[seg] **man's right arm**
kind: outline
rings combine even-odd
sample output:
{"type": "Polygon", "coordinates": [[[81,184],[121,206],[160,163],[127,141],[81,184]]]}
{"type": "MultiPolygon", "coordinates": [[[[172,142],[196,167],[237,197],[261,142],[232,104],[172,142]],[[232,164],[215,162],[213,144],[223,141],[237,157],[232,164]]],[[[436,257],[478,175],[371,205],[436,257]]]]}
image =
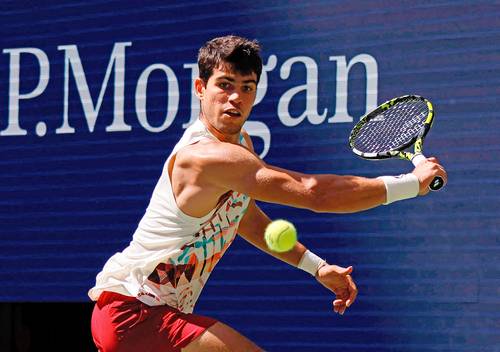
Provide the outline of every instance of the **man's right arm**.
{"type": "MultiPolygon", "coordinates": [[[[386,187],[382,179],[353,176],[345,176],[330,174],[305,174],[268,165],[253,153],[241,146],[228,143],[212,143],[201,152],[195,153],[193,162],[201,169],[200,176],[204,181],[226,189],[241,192],[257,200],[308,209],[318,212],[346,213],[359,211],[375,207],[386,202],[386,187]]],[[[433,162],[429,162],[419,168],[419,177],[422,188],[429,184],[438,171],[433,162]]]]}

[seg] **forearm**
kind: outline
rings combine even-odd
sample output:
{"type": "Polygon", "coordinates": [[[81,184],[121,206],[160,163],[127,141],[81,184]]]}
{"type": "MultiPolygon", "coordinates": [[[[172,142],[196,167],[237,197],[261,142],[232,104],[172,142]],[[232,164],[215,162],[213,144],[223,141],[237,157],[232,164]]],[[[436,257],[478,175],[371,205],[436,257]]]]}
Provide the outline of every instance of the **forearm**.
{"type": "Polygon", "coordinates": [[[308,184],[310,200],[310,209],[317,212],[348,213],[360,211],[372,208],[383,204],[386,200],[386,188],[382,179],[360,177],[356,176],[343,176],[326,174],[324,175],[311,175],[304,181],[308,184]]]}
{"type": "Polygon", "coordinates": [[[316,212],[341,213],[348,213],[360,211],[376,207],[382,204],[386,201],[386,188],[384,182],[378,178],[368,178],[359,176],[328,174],[306,174],[280,168],[273,166],[269,166],[269,168],[289,176],[282,188],[287,189],[296,194],[300,204],[287,204],[294,206],[309,209],[316,212]]]}
{"type": "Polygon", "coordinates": [[[373,179],[355,176],[318,175],[312,176],[308,182],[313,185],[311,187],[311,192],[314,203],[310,209],[319,212],[331,212],[342,213],[355,212],[372,208],[377,206],[415,197],[419,194],[420,188],[420,182],[417,176],[412,173],[395,176],[383,176],[373,179]]]}

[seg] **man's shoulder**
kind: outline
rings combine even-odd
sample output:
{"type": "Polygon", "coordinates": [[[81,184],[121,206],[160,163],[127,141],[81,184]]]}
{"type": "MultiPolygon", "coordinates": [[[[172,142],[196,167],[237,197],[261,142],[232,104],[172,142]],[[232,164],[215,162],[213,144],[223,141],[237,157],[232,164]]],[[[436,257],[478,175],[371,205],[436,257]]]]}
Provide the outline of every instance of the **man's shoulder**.
{"type": "Polygon", "coordinates": [[[180,149],[177,153],[176,157],[177,161],[192,162],[202,162],[215,161],[220,158],[223,158],[224,152],[228,149],[225,143],[209,139],[205,139],[192,144],[186,146],[180,149]]]}
{"type": "Polygon", "coordinates": [[[175,162],[185,166],[198,166],[203,167],[213,165],[228,164],[226,163],[236,162],[248,156],[249,151],[244,146],[240,145],[207,139],[198,142],[185,147],[178,151],[176,159],[178,160],[175,162]]]}

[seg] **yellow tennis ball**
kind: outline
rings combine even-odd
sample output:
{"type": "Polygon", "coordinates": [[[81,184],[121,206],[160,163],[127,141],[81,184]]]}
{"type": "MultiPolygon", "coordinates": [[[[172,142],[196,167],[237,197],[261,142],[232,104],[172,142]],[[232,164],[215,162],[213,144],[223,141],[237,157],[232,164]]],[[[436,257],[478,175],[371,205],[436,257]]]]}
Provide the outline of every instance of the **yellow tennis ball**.
{"type": "Polygon", "coordinates": [[[294,246],[297,241],[297,232],[294,226],[291,222],[282,219],[278,219],[270,223],[266,228],[264,236],[267,245],[272,251],[279,252],[286,252],[291,250],[294,246]]]}

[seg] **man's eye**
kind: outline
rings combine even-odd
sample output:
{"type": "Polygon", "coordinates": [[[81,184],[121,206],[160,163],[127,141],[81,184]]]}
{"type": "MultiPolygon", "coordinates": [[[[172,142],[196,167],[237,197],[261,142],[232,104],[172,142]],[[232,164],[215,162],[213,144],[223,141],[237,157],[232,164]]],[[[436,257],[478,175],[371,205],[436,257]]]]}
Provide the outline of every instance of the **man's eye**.
{"type": "Polygon", "coordinates": [[[219,82],[219,86],[221,89],[225,89],[229,88],[229,83],[225,82],[221,82],[220,84],[219,82]]]}
{"type": "Polygon", "coordinates": [[[244,86],[243,89],[243,91],[247,92],[251,92],[255,89],[254,88],[253,86],[244,86]]]}

